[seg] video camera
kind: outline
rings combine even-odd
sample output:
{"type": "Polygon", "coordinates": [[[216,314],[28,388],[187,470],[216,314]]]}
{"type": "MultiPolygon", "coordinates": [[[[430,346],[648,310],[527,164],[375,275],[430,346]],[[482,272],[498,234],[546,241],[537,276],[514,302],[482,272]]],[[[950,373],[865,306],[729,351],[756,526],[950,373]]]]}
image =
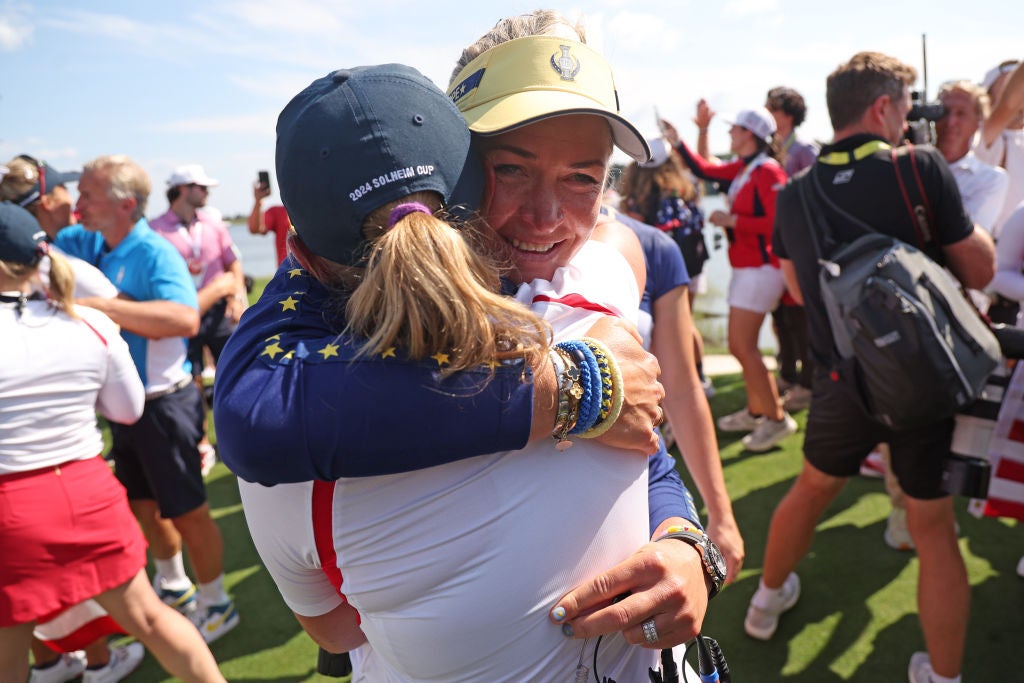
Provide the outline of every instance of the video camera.
{"type": "Polygon", "coordinates": [[[934,123],[946,116],[946,110],[942,102],[926,102],[922,91],[911,91],[911,107],[906,117],[909,125],[905,138],[911,143],[916,144],[935,143],[934,123]]]}

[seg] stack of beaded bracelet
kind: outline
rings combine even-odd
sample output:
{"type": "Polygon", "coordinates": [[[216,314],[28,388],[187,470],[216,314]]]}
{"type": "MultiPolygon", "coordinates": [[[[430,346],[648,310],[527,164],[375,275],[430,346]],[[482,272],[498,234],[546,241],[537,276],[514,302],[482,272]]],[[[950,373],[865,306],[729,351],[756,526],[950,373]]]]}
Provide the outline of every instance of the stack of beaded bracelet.
{"type": "Polygon", "coordinates": [[[583,438],[595,438],[607,432],[620,416],[624,403],[623,380],[620,369],[614,357],[608,348],[601,342],[592,338],[583,338],[582,342],[588,346],[596,359],[600,371],[601,385],[601,394],[600,409],[598,419],[592,427],[579,435],[583,438]]]}
{"type": "Polygon", "coordinates": [[[560,342],[552,347],[549,355],[559,381],[559,397],[558,410],[552,436],[559,450],[564,451],[573,444],[568,438],[569,434],[587,438],[595,438],[608,431],[620,415],[624,401],[621,373],[610,351],[599,341],[589,338],[560,342]]]}
{"type": "Polygon", "coordinates": [[[583,388],[580,383],[580,368],[570,355],[555,346],[549,350],[549,358],[554,368],[558,384],[558,405],[555,423],[552,433],[552,437],[556,443],[557,450],[564,451],[573,444],[567,437],[570,430],[575,427],[578,419],[579,404],[583,394],[583,388]]]}
{"type": "Polygon", "coordinates": [[[583,393],[580,401],[576,426],[569,430],[569,434],[578,435],[592,428],[598,421],[600,414],[601,391],[602,381],[597,359],[591,348],[583,340],[571,340],[565,342],[561,342],[555,346],[568,353],[578,362],[580,369],[580,376],[583,393]]]}

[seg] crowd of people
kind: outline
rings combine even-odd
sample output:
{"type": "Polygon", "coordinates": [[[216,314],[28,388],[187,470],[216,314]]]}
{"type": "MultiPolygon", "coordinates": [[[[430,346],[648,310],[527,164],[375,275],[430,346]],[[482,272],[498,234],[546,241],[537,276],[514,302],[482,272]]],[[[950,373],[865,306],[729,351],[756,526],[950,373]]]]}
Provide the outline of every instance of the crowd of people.
{"type": "MultiPolygon", "coordinates": [[[[0,345],[6,361],[0,372],[0,545],[25,551],[0,554],[0,683],[106,682],[128,677],[149,649],[169,673],[188,681],[222,681],[209,646],[241,623],[224,581],[224,542],[204,488],[216,452],[206,429],[212,411],[219,455],[237,479],[251,538],[285,602],[307,634],[327,652],[348,652],[360,681],[648,680],[699,633],[710,599],[739,576],[747,550],[726,486],[715,432],[743,432],[743,448],[757,454],[802,437],[804,466],[772,516],[759,582],[742,625],[749,637],[769,641],[800,596],[799,563],[810,549],[820,515],[877,450],[893,506],[884,542],[918,554],[918,613],[927,651],[908,654],[910,683],[960,682],[971,597],[941,455],[952,451],[954,418],[895,431],[867,416],[841,373],[818,281],[819,261],[799,193],[813,183],[840,210],[913,244],[923,222],[932,236],[927,253],[951,272],[990,319],[1017,326],[1024,283],[1024,71],[1016,61],[1001,63],[979,83],[963,79],[942,85],[933,142],[910,156],[922,203],[913,207],[898,181],[916,71],[895,57],[861,51],[828,75],[826,97],[834,137],[821,145],[796,135],[809,106],[793,87],[774,87],[759,105],[729,117],[729,155],[713,155],[707,133],[717,114],[704,99],[696,103],[696,146],[669,120],[659,119],[661,137],[648,139],[622,116],[611,66],[587,44],[585,28],[550,10],[504,18],[461,53],[445,93],[412,67],[395,64],[340,69],[314,81],[287,104],[277,121],[276,178],[284,206],[265,208],[270,174],[254,183],[249,232],[274,233],[278,270],[251,309],[241,257],[209,196],[218,183],[198,163],[178,166],[166,181],[167,211],[147,221],[150,177],[126,155],[102,156],[69,173],[24,154],[0,167],[0,345]],[[692,306],[709,284],[704,267],[716,234],[724,235],[730,265],[728,349],[741,366],[746,406],[716,419],[692,306]],[[778,344],[778,374],[765,363],[758,340],[769,313],[778,344]],[[707,511],[703,520],[676,469],[669,433],[707,511]],[[633,159],[614,186],[608,184],[613,147],[633,159]],[[724,207],[704,215],[701,199],[708,190],[724,193],[724,207]],[[109,423],[112,444],[104,462],[97,413],[109,423]],[[109,636],[128,633],[139,641],[111,647],[109,636]],[[803,435],[792,414],[808,409],[803,435]]],[[[1024,453],[1006,447],[993,457],[994,476],[1016,481],[1000,461],[1024,463],[1024,453]]],[[[986,506],[986,514],[1024,517],[1024,499],[986,506]]],[[[837,220],[832,237],[850,242],[858,229],[837,220]]]]}

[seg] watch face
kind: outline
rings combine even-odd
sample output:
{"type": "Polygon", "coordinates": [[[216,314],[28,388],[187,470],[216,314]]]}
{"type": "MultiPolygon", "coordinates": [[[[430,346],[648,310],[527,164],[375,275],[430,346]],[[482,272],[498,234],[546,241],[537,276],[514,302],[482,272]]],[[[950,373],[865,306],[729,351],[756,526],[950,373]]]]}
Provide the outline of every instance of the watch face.
{"type": "Polygon", "coordinates": [[[710,564],[721,577],[723,580],[727,573],[727,565],[717,545],[712,541],[709,538],[706,545],[707,553],[707,558],[710,564]]]}

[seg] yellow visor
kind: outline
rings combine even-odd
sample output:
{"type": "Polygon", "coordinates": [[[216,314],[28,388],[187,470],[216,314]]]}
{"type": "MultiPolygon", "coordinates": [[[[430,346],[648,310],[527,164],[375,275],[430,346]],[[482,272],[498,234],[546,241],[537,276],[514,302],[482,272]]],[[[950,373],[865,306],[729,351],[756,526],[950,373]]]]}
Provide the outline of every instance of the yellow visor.
{"type": "Polygon", "coordinates": [[[636,161],[648,161],[651,155],[646,139],[633,125],[619,114],[618,97],[610,67],[601,55],[584,44],[556,36],[531,36],[504,42],[484,52],[467,65],[454,80],[448,94],[465,117],[470,130],[481,135],[496,135],[545,119],[572,114],[596,114],[606,119],[611,127],[614,144],[636,161]]]}

